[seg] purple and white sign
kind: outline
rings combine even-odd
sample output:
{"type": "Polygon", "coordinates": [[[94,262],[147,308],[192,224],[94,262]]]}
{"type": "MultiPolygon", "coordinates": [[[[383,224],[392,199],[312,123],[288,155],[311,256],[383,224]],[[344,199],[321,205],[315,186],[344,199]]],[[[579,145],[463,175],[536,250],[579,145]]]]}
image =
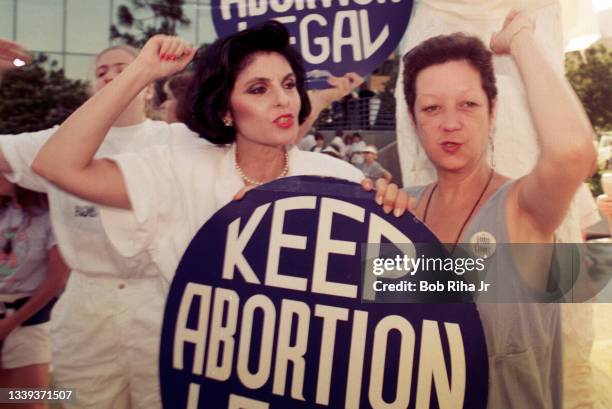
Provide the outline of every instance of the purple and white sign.
{"type": "Polygon", "coordinates": [[[225,36],[268,20],[274,19],[284,24],[291,34],[291,41],[301,53],[304,59],[309,87],[319,87],[329,75],[341,76],[352,71],[364,76],[374,71],[388,58],[397,47],[406,30],[411,15],[413,0],[342,0],[338,1],[326,0],[215,0],[211,2],[214,26],[219,36],[225,36]]]}
{"type": "Polygon", "coordinates": [[[329,178],[305,176],[280,179],[249,192],[243,200],[230,203],[213,216],[194,237],[179,266],[168,296],[163,325],[160,358],[162,398],[165,408],[265,409],[346,408],[458,408],[485,409],[487,400],[488,362],[482,325],[475,304],[389,304],[361,301],[364,285],[361,274],[364,248],[360,243],[437,243],[436,237],[410,214],[398,219],[384,213],[371,194],[356,184],[329,178]]]}

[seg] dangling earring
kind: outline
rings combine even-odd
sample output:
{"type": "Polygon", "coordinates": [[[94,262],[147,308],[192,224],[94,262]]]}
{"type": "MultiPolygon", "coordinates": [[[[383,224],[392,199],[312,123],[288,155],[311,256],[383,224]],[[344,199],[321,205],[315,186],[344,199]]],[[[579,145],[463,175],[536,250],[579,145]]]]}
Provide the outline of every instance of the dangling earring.
{"type": "Polygon", "coordinates": [[[496,166],[495,159],[495,152],[493,136],[495,130],[496,129],[492,128],[489,134],[489,144],[491,152],[491,167],[494,171],[496,166]]]}
{"type": "Polygon", "coordinates": [[[231,127],[232,125],[232,124],[231,120],[230,120],[226,118],[222,120],[224,121],[223,122],[226,127],[231,127]]]}

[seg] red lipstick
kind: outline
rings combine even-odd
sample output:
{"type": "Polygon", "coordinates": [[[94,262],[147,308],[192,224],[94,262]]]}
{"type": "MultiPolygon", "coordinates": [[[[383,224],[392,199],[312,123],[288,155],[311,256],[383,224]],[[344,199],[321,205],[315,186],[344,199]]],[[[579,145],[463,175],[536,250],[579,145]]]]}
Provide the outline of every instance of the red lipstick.
{"type": "Polygon", "coordinates": [[[286,114],[278,117],[273,121],[276,125],[277,126],[284,129],[290,128],[293,126],[294,122],[294,116],[291,114],[286,114]]]}

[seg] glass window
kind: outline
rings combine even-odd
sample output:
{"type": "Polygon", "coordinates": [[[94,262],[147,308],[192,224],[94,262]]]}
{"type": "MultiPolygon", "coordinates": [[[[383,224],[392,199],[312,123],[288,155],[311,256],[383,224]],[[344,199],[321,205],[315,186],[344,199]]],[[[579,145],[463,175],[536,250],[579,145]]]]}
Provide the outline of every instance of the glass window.
{"type": "Polygon", "coordinates": [[[17,41],[21,43],[26,48],[34,50],[53,52],[62,52],[63,14],[63,0],[18,0],[17,5],[17,41]]]}
{"type": "Polygon", "coordinates": [[[81,56],[67,55],[66,57],[65,74],[68,78],[81,80],[86,81],[93,81],[93,69],[94,55],[88,56],[81,56]]]}
{"type": "Polygon", "coordinates": [[[214,28],[214,23],[213,25],[210,3],[207,5],[200,5],[199,9],[198,18],[198,25],[199,23],[198,32],[198,46],[206,43],[209,44],[213,42],[217,39],[217,34],[214,28]]]}
{"type": "Polygon", "coordinates": [[[190,20],[190,24],[187,26],[181,27],[180,24],[177,28],[177,35],[183,39],[191,43],[196,44],[196,31],[197,19],[196,12],[198,6],[193,4],[185,4],[183,7],[183,12],[186,17],[190,20]]]}
{"type": "Polygon", "coordinates": [[[76,53],[96,53],[109,46],[110,28],[110,1],[92,0],[67,0],[66,27],[66,51],[76,53]]]}
{"type": "Polygon", "coordinates": [[[14,32],[13,34],[14,4],[14,0],[0,0],[0,38],[13,39],[14,32]]]}

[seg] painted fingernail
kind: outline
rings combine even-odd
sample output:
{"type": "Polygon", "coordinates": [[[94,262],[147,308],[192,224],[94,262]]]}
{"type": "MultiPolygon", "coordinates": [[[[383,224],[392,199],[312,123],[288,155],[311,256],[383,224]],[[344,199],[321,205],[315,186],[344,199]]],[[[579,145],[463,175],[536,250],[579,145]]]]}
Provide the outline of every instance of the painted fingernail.
{"type": "Polygon", "coordinates": [[[390,206],[386,205],[383,206],[383,210],[386,214],[390,213],[391,209],[392,210],[390,206]]]}
{"type": "Polygon", "coordinates": [[[377,195],[375,199],[375,200],[378,205],[382,205],[382,196],[377,195]]]}
{"type": "Polygon", "coordinates": [[[400,217],[402,213],[401,209],[399,208],[395,208],[394,212],[393,212],[395,217],[400,217]]]}

